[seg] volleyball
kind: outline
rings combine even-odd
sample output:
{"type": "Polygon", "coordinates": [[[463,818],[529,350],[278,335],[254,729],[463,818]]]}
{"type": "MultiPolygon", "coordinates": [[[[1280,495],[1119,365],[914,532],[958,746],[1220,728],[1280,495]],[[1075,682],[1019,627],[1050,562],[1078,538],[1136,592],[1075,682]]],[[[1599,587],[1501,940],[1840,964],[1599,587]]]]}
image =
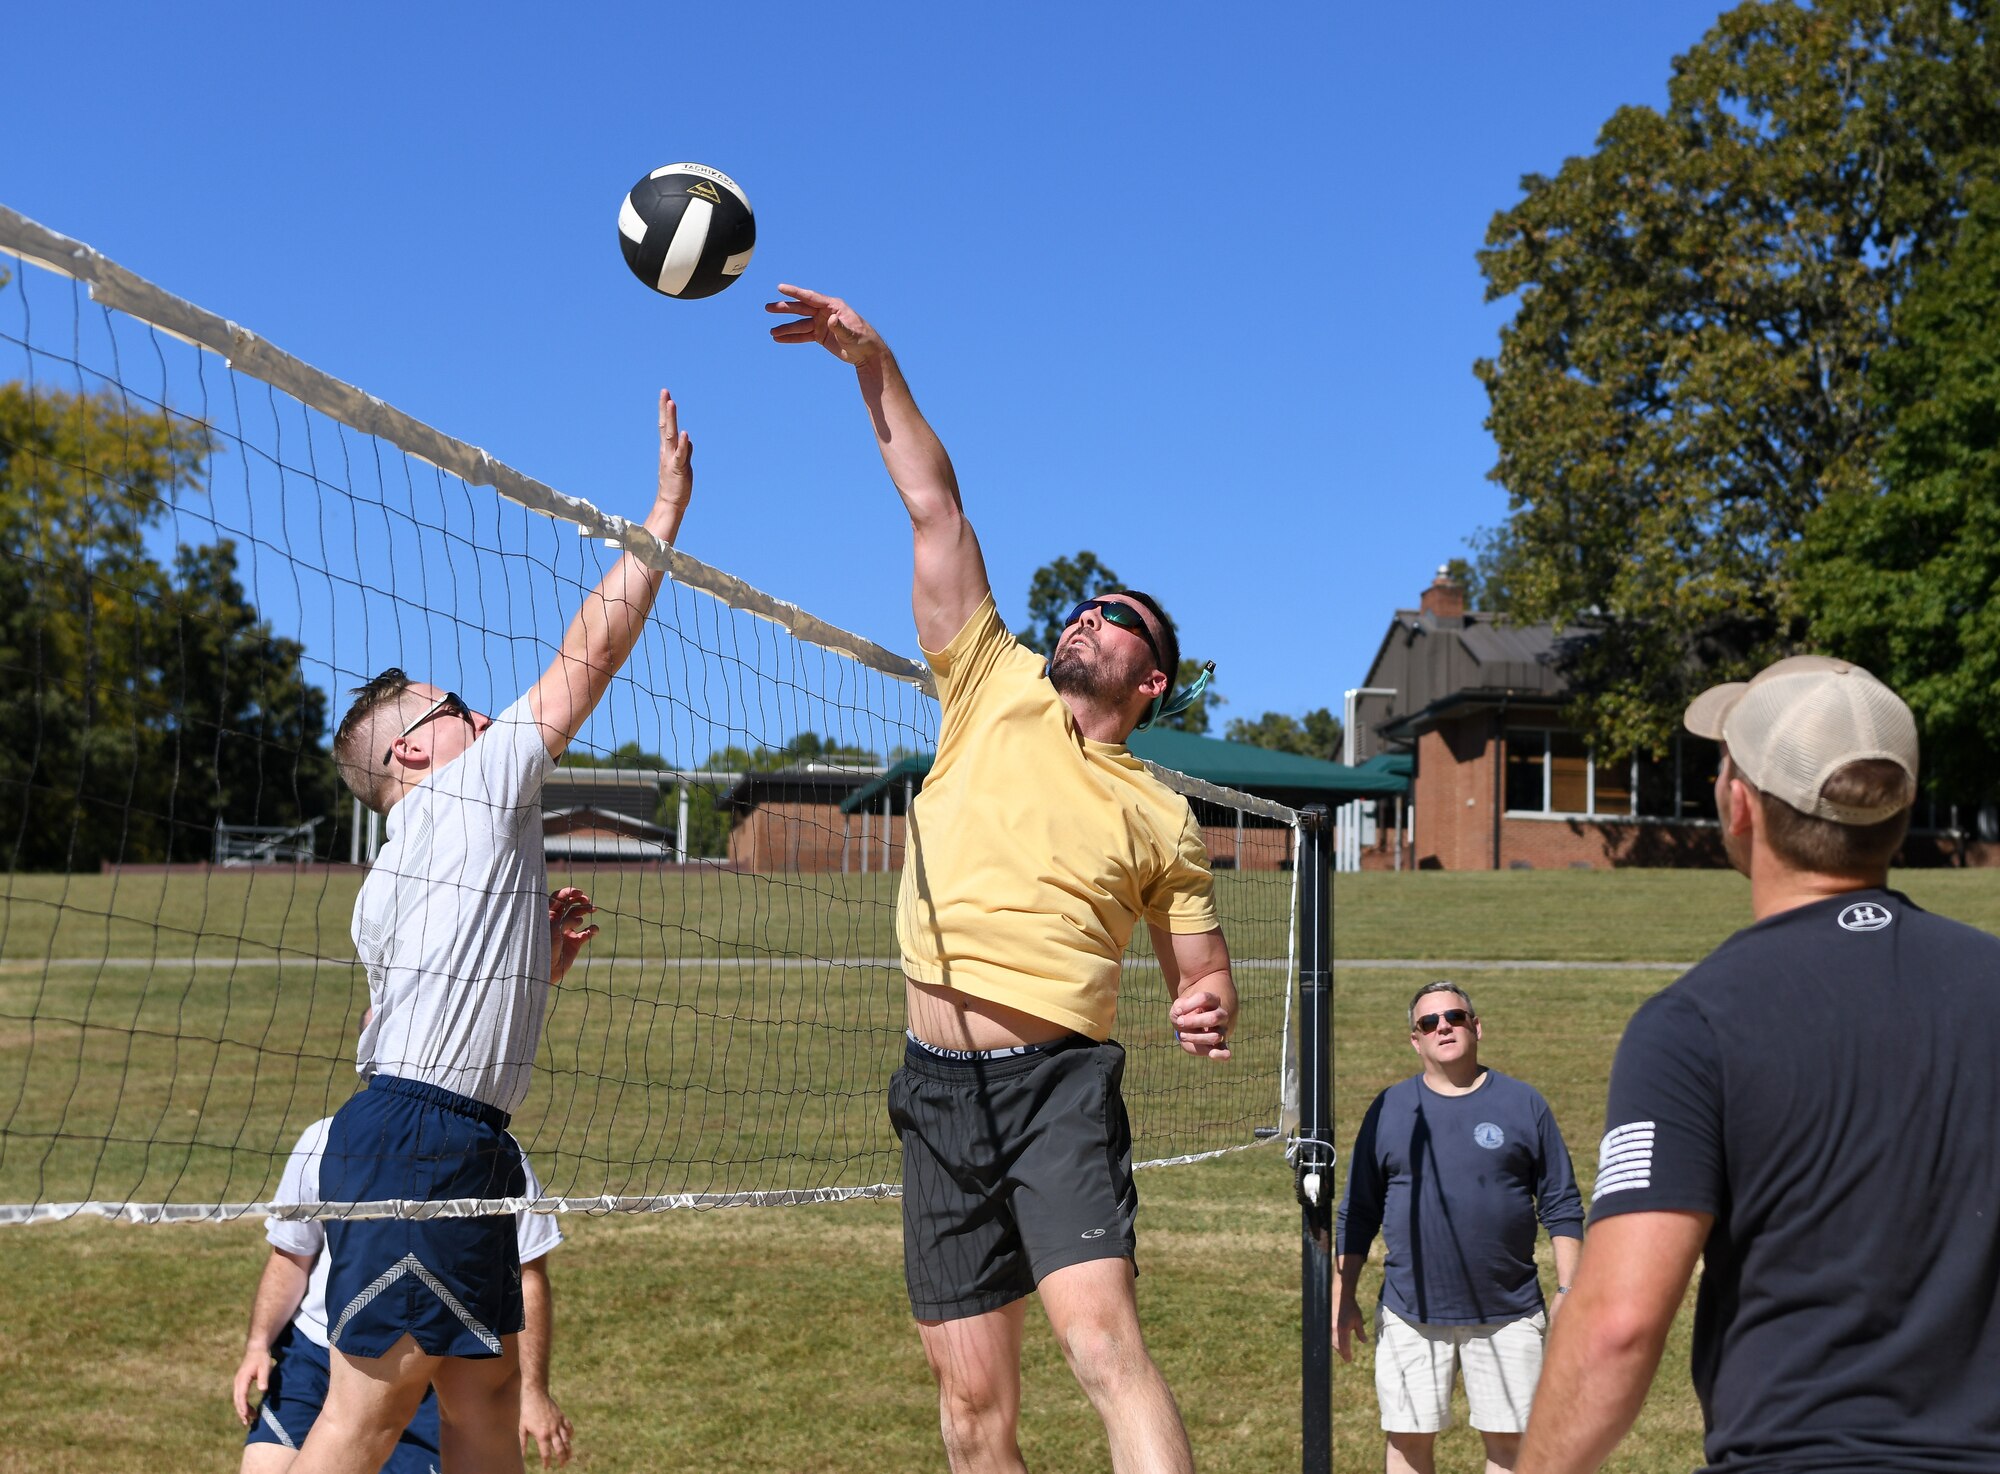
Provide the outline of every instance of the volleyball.
{"type": "Polygon", "coordinates": [[[625,260],[642,283],[664,295],[686,299],[713,296],[735,281],[746,268],[754,252],[755,224],[752,209],[741,188],[728,175],[699,163],[681,162],[655,169],[631,188],[619,210],[619,237],[625,260]]]}

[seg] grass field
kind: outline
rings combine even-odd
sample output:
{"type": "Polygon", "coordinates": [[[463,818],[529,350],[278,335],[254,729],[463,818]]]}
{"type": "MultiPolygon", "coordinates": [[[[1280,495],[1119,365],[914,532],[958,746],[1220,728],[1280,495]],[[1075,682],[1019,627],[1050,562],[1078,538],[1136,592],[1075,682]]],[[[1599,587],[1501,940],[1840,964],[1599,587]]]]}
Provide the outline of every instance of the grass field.
{"type": "MultiPolygon", "coordinates": [[[[367,993],[348,935],[356,876],[234,873],[10,878],[0,926],[0,1201],[243,1202],[266,1197],[297,1133],[352,1094],[354,1041],[367,993]]],[[[553,1195],[632,1195],[856,1187],[895,1179],[897,1162],[880,1095],[901,1048],[901,985],[893,938],[893,877],[821,875],[763,877],[702,870],[576,874],[598,903],[601,932],[553,999],[535,1085],[514,1126],[553,1195]]],[[[1224,874],[1217,893],[1243,971],[1245,1053],[1223,1074],[1194,1074],[1171,1044],[1157,970],[1143,951],[1132,964],[1119,1023],[1142,1160],[1242,1144],[1277,1121],[1290,877],[1224,874]]]]}
{"type": "MultiPolygon", "coordinates": [[[[807,1471],[941,1469],[930,1386],[901,1301],[899,1214],[893,1202],[564,1221],[569,1240],[553,1261],[559,1307],[554,1392],[578,1424],[579,1468],[807,1471]]],[[[144,1228],[85,1222],[7,1231],[0,1339],[0,1471],[233,1469],[237,1438],[225,1399],[262,1250],[258,1226],[144,1228]]],[[[1484,1059],[1537,1085],[1552,1102],[1587,1187],[1601,1125],[1605,1071],[1626,1018],[1673,974],[1617,964],[1696,958],[1747,918],[1747,888],[1730,875],[1629,872],[1343,877],[1336,901],[1337,952],[1348,959],[1565,960],[1604,964],[1580,970],[1486,969],[1465,974],[1487,1026],[1484,1059]]],[[[160,879],[11,877],[0,935],[0,1116],[35,1107],[40,1085],[19,1070],[23,1011],[71,992],[48,957],[185,957],[212,947],[225,921],[272,973],[235,969],[265,1014],[209,1014],[200,968],[92,968],[106,1023],[130,1009],[148,1027],[191,1018],[217,1040],[234,1027],[324,1045],[328,1097],[340,1098],[356,985],[343,970],[304,970],[308,957],[344,955],[350,890],[316,882],[281,896],[235,878],[181,894],[160,879]],[[114,978],[167,977],[185,1001],[154,1016],[114,978]],[[164,905],[174,933],[145,924],[164,905]],[[272,1004],[298,971],[298,998],[272,1004]]],[[[1180,1396],[1204,1470],[1277,1471],[1298,1466],[1298,1215],[1283,1159],[1270,1147],[1141,1177],[1141,1307],[1155,1352],[1180,1396]]],[[[846,976],[839,1008],[820,993],[836,980],[772,965],[754,986],[713,973],[715,1015],[742,1010],[734,1059],[785,1046],[764,1015],[805,1008],[890,1044],[841,1076],[809,1075],[860,1102],[846,1113],[797,1100],[793,1112],[826,1111],[809,1129],[865,1138],[878,1111],[868,1071],[884,1068],[899,1021],[892,977],[846,976]]],[[[1345,1144],[1371,1095],[1414,1067],[1399,1012],[1413,989],[1442,969],[1416,965],[1339,971],[1336,1002],[1336,1138],[1345,1144]]],[[[857,914],[843,949],[854,959],[885,955],[886,894],[760,893],[757,912],[718,889],[682,898],[672,956],[710,956],[857,914]]],[[[1031,1336],[1023,1439],[1033,1468],[1105,1470],[1100,1433],[1045,1332],[1031,1336]]],[[[1686,1321],[1680,1324],[1642,1421],[1614,1466],[1661,1472],[1699,1462],[1699,1418],[1686,1382],[1686,1321]]],[[[1352,1367],[1335,1366],[1336,1468],[1357,1472],[1381,1467],[1367,1350],[1352,1367]]],[[[1918,903],[2000,931],[2000,887],[1978,874],[1928,872],[1898,877],[1918,903]]],[[[617,902],[620,948],[661,944],[643,919],[673,898],[635,893],[617,902]]],[[[1441,1443],[1441,1468],[1476,1468],[1477,1439],[1461,1427],[1441,1443]]],[[[659,1132],[605,1129],[599,1140],[632,1156],[659,1132]]],[[[105,1094],[97,1069],[75,1069],[70,1090],[83,1102],[105,1094]]],[[[630,1015],[598,1019],[602,1040],[629,1042],[630,1015]]],[[[286,1108],[251,1092],[229,1119],[286,1108]]],[[[664,1111],[669,1088],[647,1073],[645,1098],[664,1111]]],[[[668,1065],[631,1045],[633,1059],[671,1081],[668,1065]]],[[[1194,1110],[1187,1131],[1235,1130],[1194,1110]]],[[[225,1092],[231,1071],[188,1067],[225,1092]]],[[[1162,1109],[1174,1109],[1175,1076],[1161,1073],[1162,1109]]],[[[616,969],[600,990],[607,1001],[621,994],[616,969]]]]}

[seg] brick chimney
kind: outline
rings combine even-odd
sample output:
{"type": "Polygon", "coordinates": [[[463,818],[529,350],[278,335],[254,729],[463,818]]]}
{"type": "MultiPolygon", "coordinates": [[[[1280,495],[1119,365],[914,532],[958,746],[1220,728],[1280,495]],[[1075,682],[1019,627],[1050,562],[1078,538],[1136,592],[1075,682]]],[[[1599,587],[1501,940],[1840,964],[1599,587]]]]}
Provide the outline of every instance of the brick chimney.
{"type": "Polygon", "coordinates": [[[1452,579],[1447,566],[1440,566],[1431,586],[1422,591],[1419,609],[1442,623],[1462,621],[1466,611],[1464,587],[1452,579]]]}

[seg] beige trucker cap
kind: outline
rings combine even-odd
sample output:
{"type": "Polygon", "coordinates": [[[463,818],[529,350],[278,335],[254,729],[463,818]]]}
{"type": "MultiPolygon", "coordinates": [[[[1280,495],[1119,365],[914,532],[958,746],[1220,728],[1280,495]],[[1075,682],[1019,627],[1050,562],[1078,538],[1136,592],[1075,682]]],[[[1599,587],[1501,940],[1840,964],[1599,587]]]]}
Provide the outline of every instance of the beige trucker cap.
{"type": "Polygon", "coordinates": [[[1688,707],[1683,721],[1690,733],[1727,743],[1732,764],[1760,791],[1775,796],[1802,813],[1848,825],[1867,825],[1889,818],[1914,801],[1919,757],[1918,737],[1913,714],[1899,696],[1861,667],[1823,655],[1800,655],[1777,661],[1746,682],[1720,684],[1701,693],[1688,707]],[[1828,778],[1849,763],[1883,759],[1899,765],[1910,780],[1903,798],[1887,807],[1861,808],[1833,803],[1821,797],[1828,778]]]}

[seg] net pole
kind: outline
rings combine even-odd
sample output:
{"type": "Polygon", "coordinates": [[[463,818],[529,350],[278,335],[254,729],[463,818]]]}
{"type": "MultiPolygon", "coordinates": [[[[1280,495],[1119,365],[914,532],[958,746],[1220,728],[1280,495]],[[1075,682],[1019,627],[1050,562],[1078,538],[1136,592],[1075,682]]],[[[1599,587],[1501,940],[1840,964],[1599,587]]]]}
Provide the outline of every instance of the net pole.
{"type": "Polygon", "coordinates": [[[1299,1000],[1300,1110],[1295,1168],[1297,1193],[1302,1208],[1301,1339],[1302,1397],[1302,1474],[1327,1474],[1332,1464],[1331,1412],[1332,1210],[1335,1154],[1332,1145],[1332,873],[1328,849],[1331,813],[1325,805],[1310,805],[1301,811],[1299,829],[1299,1000]]]}

